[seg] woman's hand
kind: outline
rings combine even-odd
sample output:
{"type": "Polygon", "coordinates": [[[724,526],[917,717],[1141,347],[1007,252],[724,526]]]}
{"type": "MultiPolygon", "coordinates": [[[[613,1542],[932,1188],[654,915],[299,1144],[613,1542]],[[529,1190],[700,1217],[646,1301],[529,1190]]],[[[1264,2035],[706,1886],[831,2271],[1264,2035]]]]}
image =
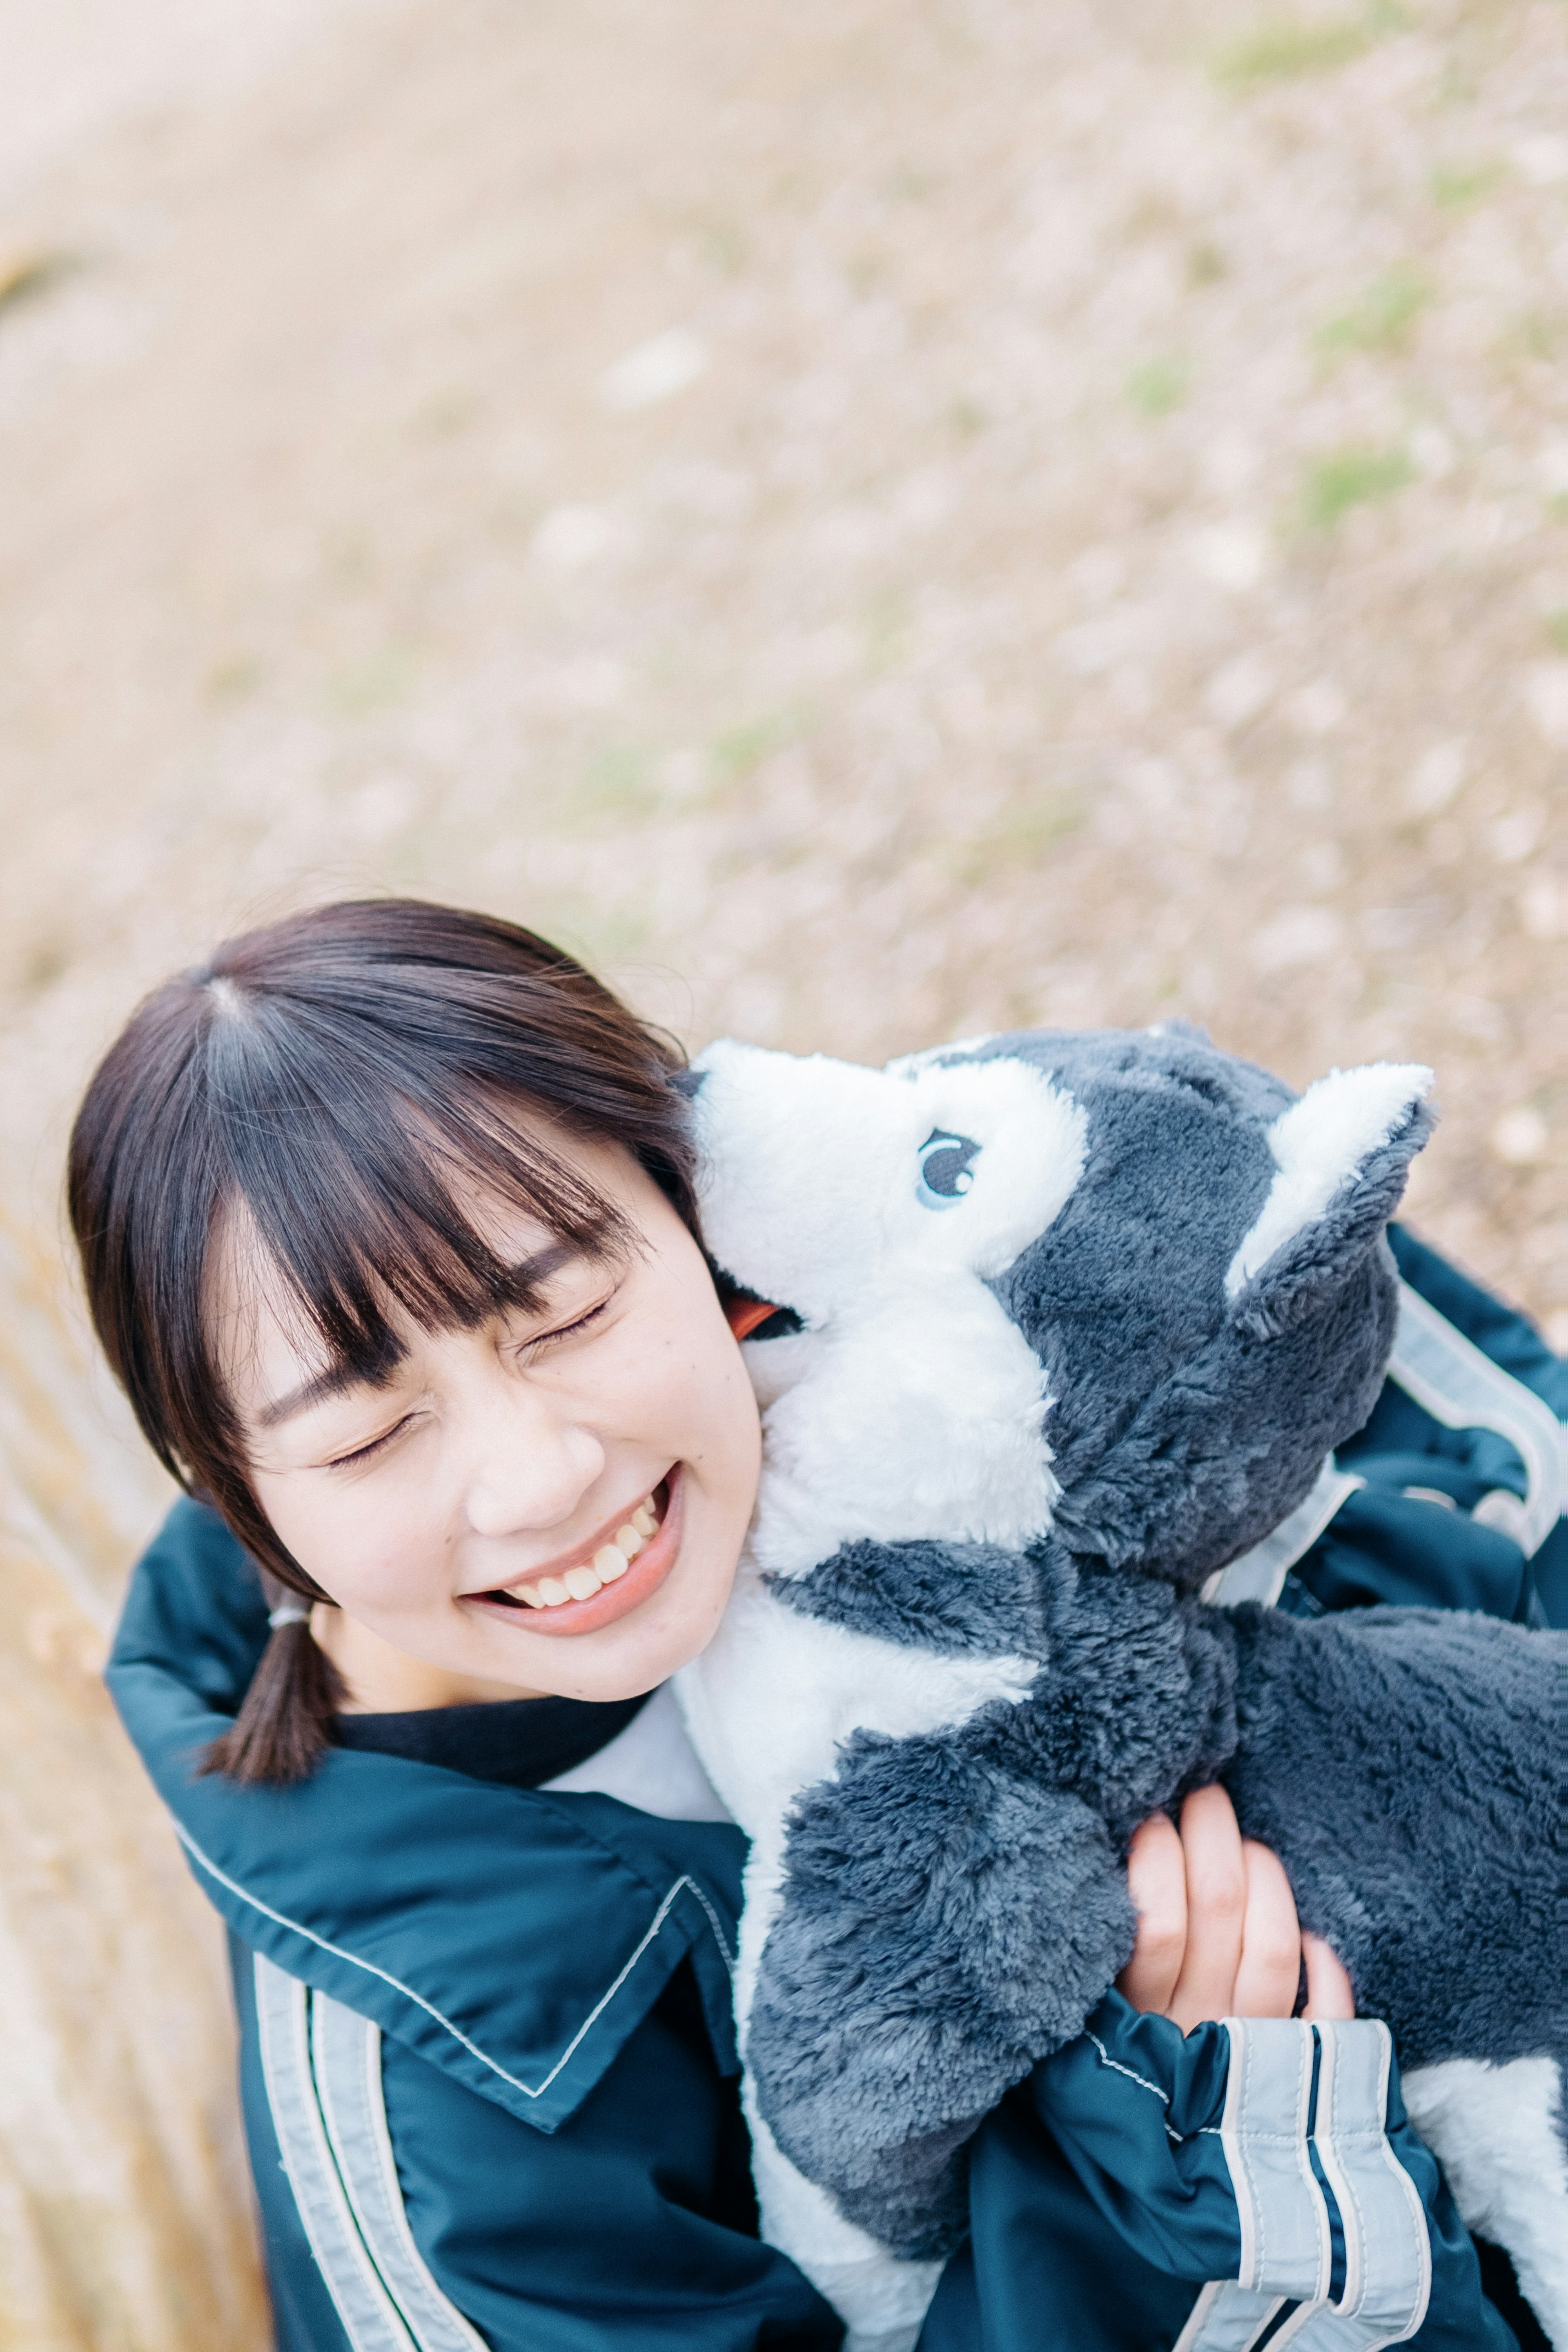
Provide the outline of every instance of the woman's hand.
{"type": "Polygon", "coordinates": [[[1227,1792],[1215,1785],[1191,1793],[1183,1803],[1179,1831],[1164,1812],[1152,1815],[1135,1832],[1128,1855],[1129,1888],[1139,1919],[1133,1953],[1116,1982],[1135,2009],[1166,2015],[1186,2032],[1203,2021],[1231,2016],[1290,2017],[1294,2009],[1302,1958],[1307,1968],[1307,2020],[1352,2019],[1355,2011],[1349,1975],[1325,1942],[1300,1929],[1293,1895],[1283,1868],[1270,1848],[1242,1838],[1227,1792]]]}

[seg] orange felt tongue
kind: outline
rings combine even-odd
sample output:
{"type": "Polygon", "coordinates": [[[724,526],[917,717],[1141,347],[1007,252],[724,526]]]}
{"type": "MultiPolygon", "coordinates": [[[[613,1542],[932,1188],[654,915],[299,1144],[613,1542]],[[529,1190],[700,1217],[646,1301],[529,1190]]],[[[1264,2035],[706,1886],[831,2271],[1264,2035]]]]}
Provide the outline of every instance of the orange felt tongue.
{"type": "Polygon", "coordinates": [[[779,1310],[773,1303],[736,1297],[731,1300],[724,1308],[726,1318],[737,1340],[742,1340],[762,1324],[779,1310]]]}

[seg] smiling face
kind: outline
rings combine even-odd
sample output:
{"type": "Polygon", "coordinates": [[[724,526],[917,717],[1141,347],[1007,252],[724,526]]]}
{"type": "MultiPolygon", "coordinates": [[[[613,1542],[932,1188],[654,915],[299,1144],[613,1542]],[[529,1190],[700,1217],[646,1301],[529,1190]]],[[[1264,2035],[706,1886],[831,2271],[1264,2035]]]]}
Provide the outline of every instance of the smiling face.
{"type": "Polygon", "coordinates": [[[574,1249],[518,1208],[454,1196],[514,1278],[519,1300],[468,1328],[426,1330],[400,1312],[388,1316],[398,1350],[372,1381],[334,1365],[241,1217],[230,1218],[213,1257],[208,1306],[224,1376],[244,1430],[254,1496],[286,1549],[338,1606],[317,1613],[317,1632],[362,1707],[420,1706],[540,1693],[607,1701],[649,1691],[706,1645],[727,1600],[755,1492],[759,1451],[757,1407],[700,1247],[668,1200],[628,1152],[551,1138],[551,1148],[621,1215],[628,1239],[599,1255],[574,1249]]]}

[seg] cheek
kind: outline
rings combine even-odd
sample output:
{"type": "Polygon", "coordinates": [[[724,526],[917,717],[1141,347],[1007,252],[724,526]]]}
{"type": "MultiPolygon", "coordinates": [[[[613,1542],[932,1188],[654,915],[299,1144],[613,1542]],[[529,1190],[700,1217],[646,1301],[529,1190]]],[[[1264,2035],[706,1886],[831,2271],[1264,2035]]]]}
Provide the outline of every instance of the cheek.
{"type": "Polygon", "coordinates": [[[256,1477],[256,1496],[283,1545],[331,1598],[357,1614],[396,1613],[417,1606],[429,1593],[430,1531],[421,1524],[417,1497],[392,1492],[373,1478],[349,1489],[279,1477],[256,1477]]]}
{"type": "Polygon", "coordinates": [[[689,1351],[687,1369],[690,1438],[689,1449],[713,1491],[749,1515],[760,1466],[761,1439],[758,1406],[743,1365],[727,1327],[721,1325],[716,1334],[702,1334],[702,1343],[689,1351]]]}
{"type": "Polygon", "coordinates": [[[595,1368],[605,1382],[595,1402],[603,1409],[605,1424],[692,1465],[715,1489],[753,1487],[760,1448],[756,1402],[736,1347],[699,1260],[700,1286],[677,1279],[656,1286],[640,1315],[618,1335],[613,1359],[595,1368]]]}

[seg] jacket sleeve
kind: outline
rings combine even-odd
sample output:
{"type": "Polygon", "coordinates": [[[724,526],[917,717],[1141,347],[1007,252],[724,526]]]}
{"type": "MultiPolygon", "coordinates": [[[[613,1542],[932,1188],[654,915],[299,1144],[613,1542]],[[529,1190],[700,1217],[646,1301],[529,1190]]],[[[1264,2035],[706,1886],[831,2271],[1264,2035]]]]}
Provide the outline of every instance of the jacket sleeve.
{"type": "Polygon", "coordinates": [[[1112,1992],[1080,2039],[1041,2064],[982,2129],[972,2155],[970,2246],[942,2278],[920,2352],[1019,2352],[1044,2340],[1068,2343],[1082,2352],[1247,2352],[1300,2307],[1290,2340],[1300,2352],[1362,2352],[1400,2342],[1431,2352],[1514,2352],[1515,2337],[1482,2294],[1478,2258],[1435,2163],[1406,2121],[1387,2030],[1374,2020],[1317,2028],[1299,2021],[1236,2021],[1203,2026],[1185,2037],[1167,2020],[1140,2015],[1112,1992]]]}
{"type": "Polygon", "coordinates": [[[733,2086],[715,2082],[698,1986],[682,1968],[595,2089],[554,2135],[546,2136],[234,1938],[231,1950],[240,2028],[242,2095],[280,2352],[837,2352],[842,2326],[791,2262],[757,2238],[744,2126],[733,2086]]]}
{"type": "Polygon", "coordinates": [[[1394,1227],[1390,1235],[1405,1289],[1422,1324],[1415,1360],[1405,1363],[1405,1316],[1388,1381],[1365,1427],[1335,1453],[1338,1465],[1363,1482],[1287,1580],[1280,1602],[1301,1612],[1380,1603],[1464,1608],[1533,1624],[1568,1625],[1568,1462],[1563,1423],[1568,1410],[1568,1369],[1526,1317],[1484,1290],[1412,1234],[1394,1227]]]}

